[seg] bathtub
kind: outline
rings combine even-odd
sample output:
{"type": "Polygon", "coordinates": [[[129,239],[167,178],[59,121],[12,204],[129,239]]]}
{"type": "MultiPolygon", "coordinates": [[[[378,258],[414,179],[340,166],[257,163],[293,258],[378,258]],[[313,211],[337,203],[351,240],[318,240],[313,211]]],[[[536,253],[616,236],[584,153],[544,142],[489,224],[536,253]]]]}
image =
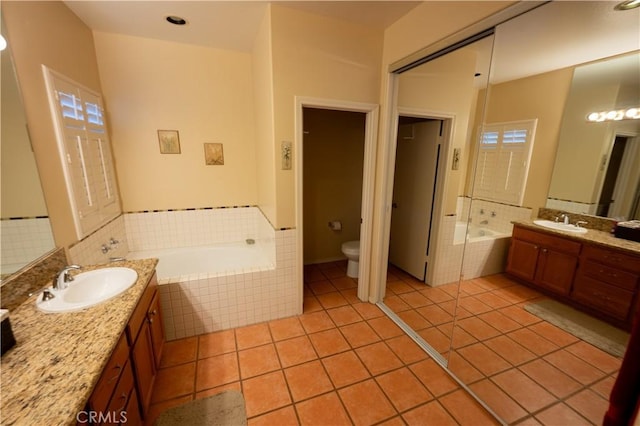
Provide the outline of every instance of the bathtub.
{"type": "Polygon", "coordinates": [[[503,272],[504,270],[509,247],[511,234],[476,225],[472,223],[467,226],[467,222],[457,222],[455,226],[454,237],[454,245],[460,245],[465,244],[463,257],[462,272],[463,279],[469,279],[503,272]]]}
{"type": "Polygon", "coordinates": [[[261,244],[249,244],[245,242],[236,242],[232,243],[222,243],[209,246],[160,249],[132,252],[127,256],[132,259],[155,258],[159,259],[156,271],[159,282],[163,283],[188,278],[215,277],[246,274],[275,268],[273,258],[261,244]]]}
{"type": "Polygon", "coordinates": [[[284,231],[292,235],[271,242],[250,244],[244,242],[232,243],[222,243],[210,246],[160,249],[130,252],[127,257],[131,259],[158,258],[157,272],[160,301],[166,338],[172,340],[301,314],[300,291],[296,285],[293,252],[287,249],[295,240],[293,231],[284,231]]]}
{"type": "Polygon", "coordinates": [[[461,244],[465,242],[470,243],[495,239],[510,237],[510,234],[503,233],[489,228],[476,225],[472,223],[468,224],[468,229],[466,222],[456,222],[454,234],[454,244],[461,244]]]}

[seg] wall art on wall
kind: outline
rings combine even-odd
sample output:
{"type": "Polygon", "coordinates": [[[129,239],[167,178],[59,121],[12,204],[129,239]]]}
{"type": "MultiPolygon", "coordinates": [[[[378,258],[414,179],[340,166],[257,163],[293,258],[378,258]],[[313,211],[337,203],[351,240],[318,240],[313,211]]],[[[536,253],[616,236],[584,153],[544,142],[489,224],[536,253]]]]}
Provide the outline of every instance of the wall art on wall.
{"type": "Polygon", "coordinates": [[[282,170],[291,170],[292,166],[292,141],[281,141],[281,166],[282,170]]]}
{"type": "Polygon", "coordinates": [[[179,154],[181,153],[180,149],[179,132],[176,130],[157,130],[160,150],[160,154],[179,154]]]}
{"type": "Polygon", "coordinates": [[[221,143],[205,143],[204,146],[205,157],[205,161],[206,165],[224,165],[224,161],[223,144],[221,143]]]}
{"type": "Polygon", "coordinates": [[[452,165],[452,170],[457,170],[459,169],[460,157],[460,148],[454,148],[453,154],[452,165]]]}

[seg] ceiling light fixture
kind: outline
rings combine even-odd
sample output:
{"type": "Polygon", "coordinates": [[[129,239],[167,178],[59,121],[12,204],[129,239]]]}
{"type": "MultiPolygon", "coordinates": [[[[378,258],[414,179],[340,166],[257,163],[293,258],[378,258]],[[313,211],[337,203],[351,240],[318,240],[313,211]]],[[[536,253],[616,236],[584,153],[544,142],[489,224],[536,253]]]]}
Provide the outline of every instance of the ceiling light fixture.
{"type": "Polygon", "coordinates": [[[616,10],[622,10],[620,11],[628,10],[640,7],[640,0],[626,0],[622,2],[617,4],[614,8],[616,10]]]}
{"type": "Polygon", "coordinates": [[[634,119],[640,119],[640,107],[639,107],[625,109],[606,111],[597,112],[593,112],[587,115],[587,121],[592,122],[615,121],[634,119]]]}
{"type": "Polygon", "coordinates": [[[186,25],[187,21],[184,19],[178,16],[172,15],[168,16],[167,15],[166,20],[170,23],[176,25],[186,25]]]}

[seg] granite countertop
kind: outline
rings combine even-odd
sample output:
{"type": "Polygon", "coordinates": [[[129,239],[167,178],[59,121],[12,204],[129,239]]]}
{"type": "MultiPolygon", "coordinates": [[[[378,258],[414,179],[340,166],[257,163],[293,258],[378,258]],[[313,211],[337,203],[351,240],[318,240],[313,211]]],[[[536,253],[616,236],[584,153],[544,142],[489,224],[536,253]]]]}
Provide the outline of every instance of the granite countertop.
{"type": "Polygon", "coordinates": [[[588,229],[586,233],[580,234],[548,228],[536,224],[531,220],[519,220],[511,222],[515,225],[560,236],[580,242],[587,242],[605,247],[618,249],[633,254],[640,255],[640,243],[616,237],[609,232],[592,229],[588,229]]]}
{"type": "Polygon", "coordinates": [[[43,313],[37,309],[34,302],[37,296],[32,297],[10,313],[10,320],[17,344],[1,358],[2,400],[2,425],[39,424],[55,425],[64,424],[76,424],[76,416],[84,407],[95,385],[127,323],[155,270],[158,259],[145,259],[120,262],[104,265],[86,266],[83,271],[109,266],[120,266],[129,267],[137,271],[138,279],[132,287],[114,299],[78,312],[55,314],[43,313]]]}

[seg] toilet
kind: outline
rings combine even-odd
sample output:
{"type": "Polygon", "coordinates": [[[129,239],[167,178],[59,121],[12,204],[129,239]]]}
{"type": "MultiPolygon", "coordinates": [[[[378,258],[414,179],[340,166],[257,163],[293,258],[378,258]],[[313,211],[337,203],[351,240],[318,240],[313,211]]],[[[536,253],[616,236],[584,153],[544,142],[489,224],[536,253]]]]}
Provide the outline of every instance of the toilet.
{"type": "Polygon", "coordinates": [[[349,241],[343,243],[341,247],[343,253],[348,259],[347,272],[347,276],[353,278],[358,278],[359,264],[360,241],[349,241]]]}

